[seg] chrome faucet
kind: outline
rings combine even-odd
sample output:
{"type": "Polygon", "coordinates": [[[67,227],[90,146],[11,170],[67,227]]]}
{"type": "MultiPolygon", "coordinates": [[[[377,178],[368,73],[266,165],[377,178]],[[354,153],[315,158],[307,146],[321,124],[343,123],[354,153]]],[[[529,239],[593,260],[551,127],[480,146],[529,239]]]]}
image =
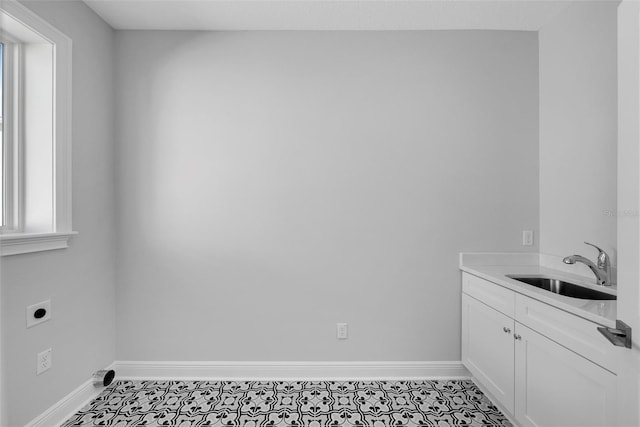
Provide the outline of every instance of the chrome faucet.
{"type": "Polygon", "coordinates": [[[588,259],[580,255],[572,255],[564,258],[563,261],[566,264],[574,264],[577,262],[587,265],[596,276],[598,285],[605,286],[611,286],[611,267],[610,258],[607,253],[595,245],[584,241],[585,244],[592,246],[598,250],[599,252],[597,259],[597,265],[588,259]]]}

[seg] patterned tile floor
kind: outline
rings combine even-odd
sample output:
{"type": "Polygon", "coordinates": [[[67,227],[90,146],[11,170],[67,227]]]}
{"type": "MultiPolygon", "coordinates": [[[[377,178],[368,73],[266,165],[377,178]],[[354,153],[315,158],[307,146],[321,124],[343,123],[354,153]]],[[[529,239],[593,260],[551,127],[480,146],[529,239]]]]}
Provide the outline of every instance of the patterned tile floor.
{"type": "Polygon", "coordinates": [[[346,381],[342,382],[324,381],[320,382],[300,381],[289,382],[225,381],[119,381],[107,388],[95,399],[64,423],[62,427],[103,425],[118,426],[218,426],[251,427],[266,426],[289,427],[363,426],[367,427],[406,426],[512,426],[505,417],[470,380],[442,380],[438,381],[346,381]]]}

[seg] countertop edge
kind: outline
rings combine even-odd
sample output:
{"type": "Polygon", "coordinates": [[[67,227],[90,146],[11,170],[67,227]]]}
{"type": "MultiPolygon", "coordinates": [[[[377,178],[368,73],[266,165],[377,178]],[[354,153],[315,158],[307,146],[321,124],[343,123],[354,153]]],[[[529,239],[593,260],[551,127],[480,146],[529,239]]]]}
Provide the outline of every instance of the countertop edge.
{"type": "MultiPolygon", "coordinates": [[[[468,266],[461,263],[460,270],[486,280],[513,291],[580,317],[600,325],[611,327],[615,327],[616,311],[616,300],[604,301],[597,302],[603,307],[608,307],[607,314],[601,315],[580,307],[570,304],[572,298],[554,294],[516,281],[505,276],[505,274],[543,274],[563,278],[567,278],[567,273],[529,264],[523,265],[492,265],[482,266],[478,265],[468,266]]],[[[593,285],[586,283],[579,283],[583,286],[615,294],[615,289],[608,290],[598,289],[593,285]]],[[[568,277],[571,281],[576,282],[575,278],[568,277]]]]}

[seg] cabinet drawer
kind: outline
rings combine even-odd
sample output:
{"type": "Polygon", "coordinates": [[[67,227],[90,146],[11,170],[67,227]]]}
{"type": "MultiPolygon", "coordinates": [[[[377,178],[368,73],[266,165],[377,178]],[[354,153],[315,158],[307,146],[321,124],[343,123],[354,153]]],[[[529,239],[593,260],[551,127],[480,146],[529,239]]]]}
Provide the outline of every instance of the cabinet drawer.
{"type": "Polygon", "coordinates": [[[597,364],[614,373],[616,372],[615,348],[595,329],[600,325],[530,298],[523,295],[516,294],[515,317],[516,321],[531,328],[544,335],[561,345],[579,354],[597,364]]]}
{"type": "Polygon", "coordinates": [[[462,284],[463,292],[469,295],[508,316],[513,318],[515,311],[515,293],[512,291],[496,284],[463,272],[462,275],[462,284]]]}

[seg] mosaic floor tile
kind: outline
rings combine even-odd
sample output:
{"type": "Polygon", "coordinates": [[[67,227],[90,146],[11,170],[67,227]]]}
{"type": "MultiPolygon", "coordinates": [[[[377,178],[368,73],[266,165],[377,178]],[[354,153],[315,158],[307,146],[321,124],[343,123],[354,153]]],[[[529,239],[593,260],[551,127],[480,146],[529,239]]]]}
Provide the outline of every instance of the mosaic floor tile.
{"type": "Polygon", "coordinates": [[[198,426],[257,427],[380,427],[403,426],[409,427],[426,426],[512,426],[505,417],[470,380],[440,380],[436,381],[333,381],[319,382],[295,381],[291,382],[225,381],[117,381],[63,424],[63,427],[108,425],[125,427],[148,426],[194,427],[198,426]]]}

